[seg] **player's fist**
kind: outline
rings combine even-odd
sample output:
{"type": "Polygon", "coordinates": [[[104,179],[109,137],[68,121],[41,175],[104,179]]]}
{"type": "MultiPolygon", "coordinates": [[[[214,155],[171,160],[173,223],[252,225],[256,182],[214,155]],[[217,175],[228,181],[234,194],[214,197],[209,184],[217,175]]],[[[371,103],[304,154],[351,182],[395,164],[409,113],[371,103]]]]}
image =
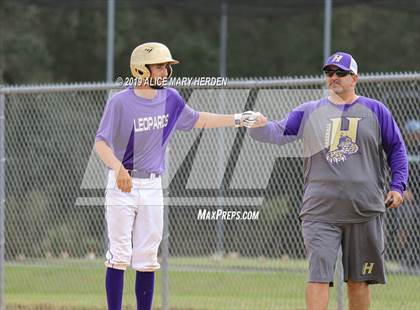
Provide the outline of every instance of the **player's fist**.
{"type": "Polygon", "coordinates": [[[389,208],[398,208],[403,202],[403,198],[401,194],[399,192],[395,191],[389,191],[386,198],[385,203],[385,205],[389,208]]]}
{"type": "Polygon", "coordinates": [[[123,167],[122,167],[117,171],[115,171],[116,177],[116,181],[118,189],[119,189],[123,192],[131,192],[132,184],[132,179],[127,170],[123,167]]]}
{"type": "Polygon", "coordinates": [[[258,112],[251,111],[247,111],[241,114],[241,125],[248,128],[252,128],[260,115],[262,115],[258,112]]]}
{"type": "Polygon", "coordinates": [[[242,126],[249,128],[263,127],[266,125],[267,121],[266,117],[264,116],[259,112],[249,111],[247,111],[241,114],[241,122],[242,126]]]}

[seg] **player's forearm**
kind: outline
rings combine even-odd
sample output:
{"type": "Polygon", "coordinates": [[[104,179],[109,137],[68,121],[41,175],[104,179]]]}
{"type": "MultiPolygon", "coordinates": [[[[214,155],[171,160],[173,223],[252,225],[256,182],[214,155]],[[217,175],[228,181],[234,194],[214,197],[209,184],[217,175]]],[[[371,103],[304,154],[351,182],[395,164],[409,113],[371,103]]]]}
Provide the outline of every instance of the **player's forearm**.
{"type": "Polygon", "coordinates": [[[234,127],[235,125],[234,116],[233,114],[229,115],[223,114],[216,114],[205,112],[199,112],[199,117],[194,127],[195,128],[211,128],[230,127],[234,127]]]}
{"type": "Polygon", "coordinates": [[[117,171],[121,168],[122,164],[115,156],[111,148],[103,141],[96,141],[95,144],[95,150],[102,161],[110,168],[115,171],[117,171]]]}

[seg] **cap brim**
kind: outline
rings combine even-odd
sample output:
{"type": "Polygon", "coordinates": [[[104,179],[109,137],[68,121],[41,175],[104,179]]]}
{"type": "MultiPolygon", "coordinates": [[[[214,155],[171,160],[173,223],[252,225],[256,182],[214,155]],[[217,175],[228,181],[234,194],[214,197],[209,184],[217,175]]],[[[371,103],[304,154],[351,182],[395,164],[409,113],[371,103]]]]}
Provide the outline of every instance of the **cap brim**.
{"type": "Polygon", "coordinates": [[[339,64],[327,64],[321,69],[324,70],[328,67],[331,66],[335,66],[341,69],[346,71],[350,71],[354,73],[355,74],[352,70],[348,68],[343,65],[339,64]]]}

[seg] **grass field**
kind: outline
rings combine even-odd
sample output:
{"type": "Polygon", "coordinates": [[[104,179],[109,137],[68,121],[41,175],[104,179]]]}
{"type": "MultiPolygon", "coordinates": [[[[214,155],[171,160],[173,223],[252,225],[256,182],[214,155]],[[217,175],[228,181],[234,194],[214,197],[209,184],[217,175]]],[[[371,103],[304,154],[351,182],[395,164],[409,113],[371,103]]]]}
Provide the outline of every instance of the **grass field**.
{"type": "MultiPolygon", "coordinates": [[[[171,258],[169,275],[170,281],[170,309],[304,309],[304,290],[306,275],[305,271],[306,265],[305,261],[231,258],[220,260],[209,258],[171,258]]],[[[100,261],[69,260],[50,261],[37,263],[7,263],[5,294],[7,309],[39,309],[48,310],[57,309],[88,310],[105,309],[104,270],[100,261]]],[[[372,309],[420,309],[420,276],[393,274],[388,277],[388,284],[384,286],[373,286],[373,300],[372,309]]],[[[127,309],[135,309],[134,286],[134,271],[126,271],[124,303],[127,309]]],[[[155,304],[157,310],[161,305],[161,272],[157,272],[155,304]]],[[[335,290],[331,289],[330,309],[336,309],[335,290]]]]}

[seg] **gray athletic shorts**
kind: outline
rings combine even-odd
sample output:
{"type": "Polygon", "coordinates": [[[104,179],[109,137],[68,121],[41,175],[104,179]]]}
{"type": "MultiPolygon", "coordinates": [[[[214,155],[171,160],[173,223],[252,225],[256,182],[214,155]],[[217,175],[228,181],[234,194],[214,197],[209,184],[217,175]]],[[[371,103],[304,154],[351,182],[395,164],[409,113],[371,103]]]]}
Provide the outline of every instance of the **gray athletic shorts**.
{"type": "Polygon", "coordinates": [[[309,263],[309,275],[308,282],[313,282],[328,283],[332,286],[337,257],[340,247],[342,247],[343,256],[342,260],[344,272],[344,281],[352,280],[358,282],[366,282],[369,284],[386,283],[384,268],[384,235],[382,225],[383,223],[382,214],[366,222],[349,224],[333,224],[320,222],[306,221],[302,221],[302,225],[303,237],[309,263]]]}

